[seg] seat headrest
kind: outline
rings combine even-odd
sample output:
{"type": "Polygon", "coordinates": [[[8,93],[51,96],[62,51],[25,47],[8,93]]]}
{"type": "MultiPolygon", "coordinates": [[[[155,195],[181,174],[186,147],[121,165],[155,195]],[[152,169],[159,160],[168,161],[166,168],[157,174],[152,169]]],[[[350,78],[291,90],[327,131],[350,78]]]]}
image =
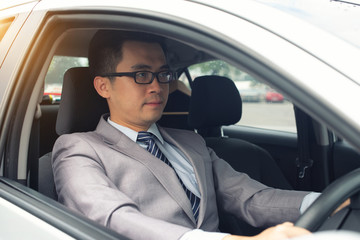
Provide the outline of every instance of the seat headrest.
{"type": "Polygon", "coordinates": [[[87,67],[77,67],[69,69],[65,74],[64,77],[61,99],[56,124],[56,131],[59,135],[76,132],[94,131],[102,114],[110,112],[105,99],[98,95],[93,85],[93,80],[87,67]]]}
{"type": "Polygon", "coordinates": [[[192,87],[192,93],[190,101],[189,116],[188,120],[190,125],[196,129],[218,127],[225,125],[229,125],[237,123],[240,119],[242,114],[242,101],[238,90],[233,81],[225,77],[217,76],[203,76],[195,78],[192,87]]]}

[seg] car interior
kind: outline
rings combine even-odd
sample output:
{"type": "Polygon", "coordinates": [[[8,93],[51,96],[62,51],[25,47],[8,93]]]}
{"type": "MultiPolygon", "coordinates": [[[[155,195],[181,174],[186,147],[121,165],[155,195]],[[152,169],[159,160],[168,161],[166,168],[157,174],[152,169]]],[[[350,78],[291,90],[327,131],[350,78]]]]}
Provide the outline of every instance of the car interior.
{"type": "MultiPolygon", "coordinates": [[[[197,132],[204,137],[208,146],[214,150],[216,154],[232,165],[234,169],[248,174],[253,178],[269,186],[285,189],[321,191],[333,181],[360,166],[360,155],[347,142],[294,105],[296,121],[297,133],[265,129],[238,125],[247,113],[243,111],[244,103],[236,86],[234,80],[217,73],[192,77],[189,70],[192,65],[218,59],[228,61],[240,69],[252,73],[259,81],[268,83],[265,75],[245,65],[246,58],[236,63],[229,58],[220,55],[221,51],[226,52],[226,48],[207,48],[208,44],[203,35],[195,42],[188,40],[189,35],[160,31],[166,38],[169,65],[187,81],[177,81],[172,83],[168,103],[158,124],[165,127],[179,128],[197,132]],[[200,44],[203,39],[207,44],[200,44]]],[[[19,108],[17,116],[12,124],[13,128],[20,125],[21,119],[31,118],[31,129],[28,139],[25,166],[27,175],[22,183],[52,199],[57,200],[52,173],[51,160],[52,147],[58,136],[75,132],[94,130],[101,115],[108,111],[106,101],[97,94],[92,85],[88,67],[74,65],[67,68],[65,74],[62,74],[63,82],[60,101],[54,101],[48,96],[43,96],[46,73],[53,67],[50,63],[55,56],[82,57],[86,59],[88,43],[98,28],[75,24],[74,29],[56,30],[50,32],[49,40],[44,41],[44,50],[39,51],[39,61],[35,67],[40,70],[36,73],[29,74],[29,78],[38,79],[35,88],[40,89],[38,96],[34,96],[33,112],[19,108]]],[[[223,212],[219,202],[220,222],[220,230],[235,234],[252,235],[262,230],[251,226],[227,213],[223,212]]],[[[21,141],[8,151],[8,158],[20,159],[17,163],[7,163],[4,168],[6,176],[12,179],[19,180],[18,168],[21,164],[21,152],[16,150],[21,141]]],[[[24,99],[30,99],[29,95],[35,95],[36,91],[24,91],[24,99]]],[[[19,132],[9,140],[17,141],[25,135],[19,132]]],[[[22,102],[24,109],[30,104],[22,102]]],[[[103,27],[116,27],[103,24],[103,27]]],[[[144,30],[137,26],[136,30],[144,30]]],[[[291,101],[291,96],[287,101],[291,101]]],[[[65,28],[62,24],[61,29],[65,28]]]]}

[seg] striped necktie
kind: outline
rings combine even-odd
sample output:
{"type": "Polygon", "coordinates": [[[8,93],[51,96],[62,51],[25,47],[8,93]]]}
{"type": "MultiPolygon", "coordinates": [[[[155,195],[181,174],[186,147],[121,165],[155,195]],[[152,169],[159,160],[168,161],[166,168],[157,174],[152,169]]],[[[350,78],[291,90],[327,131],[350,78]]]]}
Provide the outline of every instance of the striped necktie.
{"type": "MultiPolygon", "coordinates": [[[[148,132],[139,132],[138,134],[137,141],[143,143],[147,146],[147,151],[151,152],[150,153],[158,158],[164,162],[168,165],[176,172],[173,167],[169,161],[156,144],[154,139],[154,135],[148,132]]],[[[200,202],[200,198],[198,197],[189,190],[186,187],[178,175],[176,174],[186,194],[190,201],[195,220],[198,221],[200,202]]]]}

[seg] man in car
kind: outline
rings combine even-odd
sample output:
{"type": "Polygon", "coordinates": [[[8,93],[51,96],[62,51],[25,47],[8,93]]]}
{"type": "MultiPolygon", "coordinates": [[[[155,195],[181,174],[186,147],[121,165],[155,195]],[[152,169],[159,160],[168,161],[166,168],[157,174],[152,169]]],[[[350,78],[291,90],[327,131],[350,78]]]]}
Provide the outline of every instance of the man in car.
{"type": "Polygon", "coordinates": [[[53,164],[55,183],[60,202],[94,220],[132,239],[167,239],[242,239],[247,237],[236,236],[218,232],[218,221],[217,201],[227,211],[255,226],[272,226],[288,221],[289,222],[267,229],[253,239],[284,239],[309,233],[304,229],[293,226],[290,222],[295,221],[316,195],[308,192],[277,190],[266,186],[249,178],[246,174],[237,172],[211,150],[207,148],[203,139],[196,132],[173,129],[166,129],[156,125],[156,121],[160,119],[168,98],[169,88],[168,83],[175,78],[167,63],[161,38],[146,34],[105,31],[97,32],[90,45],[89,60],[94,79],[94,86],[99,95],[106,99],[111,113],[102,116],[96,130],[92,132],[63,135],[56,142],[53,152],[53,164]]]}

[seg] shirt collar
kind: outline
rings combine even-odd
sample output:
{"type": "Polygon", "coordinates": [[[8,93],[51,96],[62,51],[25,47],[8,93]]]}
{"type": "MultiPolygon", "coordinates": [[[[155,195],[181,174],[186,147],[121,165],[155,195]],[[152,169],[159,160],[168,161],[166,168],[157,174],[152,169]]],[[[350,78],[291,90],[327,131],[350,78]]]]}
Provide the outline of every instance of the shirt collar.
{"type": "MultiPolygon", "coordinates": [[[[120,131],[128,137],[133,141],[136,142],[137,140],[137,138],[138,132],[135,131],[129,128],[116,123],[110,120],[110,117],[108,117],[107,122],[114,127],[120,131]]],[[[164,144],[164,141],[160,133],[156,124],[154,122],[150,127],[147,132],[149,132],[156,136],[157,138],[161,143],[162,144],[164,144]]]]}
{"type": "Polygon", "coordinates": [[[156,136],[157,138],[161,143],[162,144],[164,144],[164,141],[162,135],[161,135],[157,126],[155,123],[153,123],[148,130],[148,132],[149,132],[156,136]]]}

